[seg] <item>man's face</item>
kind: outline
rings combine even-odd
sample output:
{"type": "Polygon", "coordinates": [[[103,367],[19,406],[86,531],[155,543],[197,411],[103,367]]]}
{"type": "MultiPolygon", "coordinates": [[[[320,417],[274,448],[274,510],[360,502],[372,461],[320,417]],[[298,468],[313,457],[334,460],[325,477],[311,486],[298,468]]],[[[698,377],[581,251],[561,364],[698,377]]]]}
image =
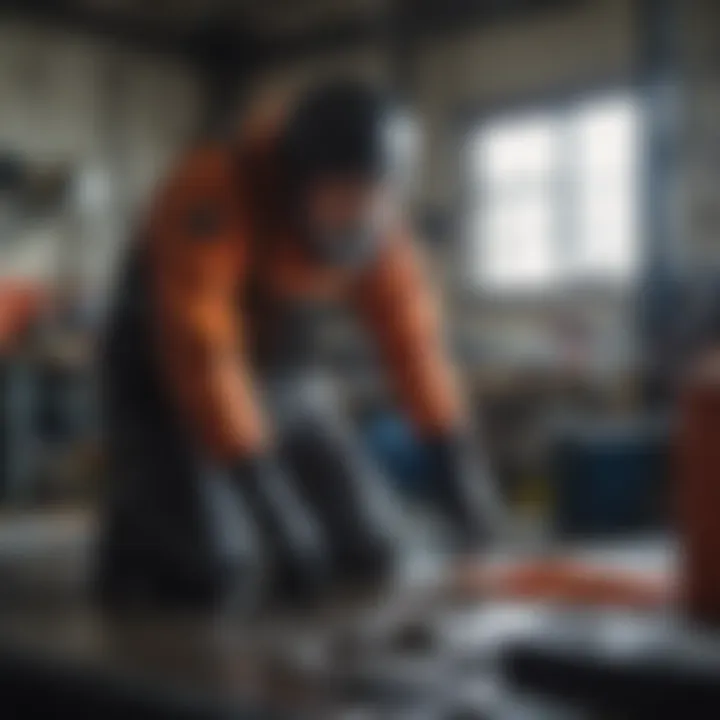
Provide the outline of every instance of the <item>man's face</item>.
{"type": "Polygon", "coordinates": [[[328,260],[341,262],[352,259],[364,254],[379,231],[383,216],[383,193],[380,183],[368,179],[348,178],[330,178],[318,180],[309,189],[305,197],[305,223],[313,248],[328,260]]]}

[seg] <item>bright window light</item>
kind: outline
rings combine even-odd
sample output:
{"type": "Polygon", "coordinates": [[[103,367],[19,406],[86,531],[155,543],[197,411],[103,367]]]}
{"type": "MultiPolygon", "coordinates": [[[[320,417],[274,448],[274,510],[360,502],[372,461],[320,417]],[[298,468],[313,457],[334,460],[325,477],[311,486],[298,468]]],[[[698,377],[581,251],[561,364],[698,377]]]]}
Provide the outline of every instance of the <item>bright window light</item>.
{"type": "Polygon", "coordinates": [[[468,268],[474,282],[486,289],[504,291],[522,291],[543,289],[569,281],[592,280],[623,282],[631,279],[637,267],[640,229],[638,203],[640,109],[632,95],[625,94],[566,104],[549,112],[504,116],[482,124],[472,135],[468,146],[470,197],[467,219],[469,258],[468,268]]]}

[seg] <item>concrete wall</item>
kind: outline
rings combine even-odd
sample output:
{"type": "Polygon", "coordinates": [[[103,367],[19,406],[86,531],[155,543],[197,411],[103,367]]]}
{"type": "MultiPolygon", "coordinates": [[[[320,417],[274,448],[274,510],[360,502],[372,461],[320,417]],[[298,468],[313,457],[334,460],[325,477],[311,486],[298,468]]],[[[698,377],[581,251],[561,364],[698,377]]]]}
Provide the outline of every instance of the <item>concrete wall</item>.
{"type": "MultiPolygon", "coordinates": [[[[447,290],[457,291],[460,284],[452,279],[461,261],[458,219],[461,147],[459,140],[460,117],[471,111],[484,114],[505,104],[597,86],[629,82],[636,65],[633,19],[634,0],[586,0],[573,6],[537,14],[521,21],[500,21],[441,39],[428,40],[418,47],[412,71],[414,102],[420,124],[423,152],[418,196],[420,208],[447,219],[448,235],[440,239],[433,269],[445,275],[447,290]]],[[[543,339],[552,338],[557,321],[558,301],[546,308],[536,304],[472,302],[461,293],[451,292],[448,300],[452,303],[454,324],[462,336],[492,349],[495,355],[517,357],[526,352],[518,347],[533,345],[541,355],[543,339]]],[[[625,300],[606,296],[600,302],[590,297],[566,303],[585,315],[585,323],[594,328],[597,341],[594,356],[605,369],[626,364],[631,353],[631,315],[625,300]]],[[[296,88],[328,73],[354,71],[360,74],[387,72],[387,58],[373,47],[269,69],[255,78],[255,92],[271,88],[296,88]]]]}
{"type": "Polygon", "coordinates": [[[590,0],[569,8],[563,8],[518,22],[500,22],[440,41],[429,41],[420,48],[416,73],[416,104],[424,123],[425,153],[423,197],[426,202],[445,205],[453,201],[457,188],[458,148],[455,135],[459,115],[473,109],[484,113],[501,104],[616,80],[628,78],[633,67],[632,0],[590,0]]]}
{"type": "Polygon", "coordinates": [[[277,63],[262,69],[251,78],[247,91],[248,103],[264,102],[270,99],[290,97],[307,87],[326,78],[347,75],[378,80],[386,79],[388,71],[387,56],[380,46],[369,46],[337,52],[319,57],[313,57],[288,64],[277,63]]]}
{"type": "MultiPolygon", "coordinates": [[[[609,82],[623,82],[629,79],[635,63],[632,16],[633,0],[586,0],[572,7],[545,12],[521,21],[498,22],[439,40],[424,41],[417,50],[413,71],[414,101],[422,126],[423,168],[420,195],[423,204],[452,209],[457,198],[459,148],[457,144],[458,118],[471,108],[486,112],[502,103],[609,82]]],[[[259,72],[252,83],[251,98],[271,92],[292,92],[328,74],[353,72],[362,76],[383,77],[388,73],[387,56],[377,47],[367,47],[273,67],[259,72]]]]}
{"type": "Polygon", "coordinates": [[[59,260],[70,250],[78,256],[74,260],[78,273],[101,283],[134,215],[158,175],[195,128],[200,108],[199,88],[189,68],[165,58],[134,53],[82,37],[20,25],[0,26],[0,151],[10,151],[32,167],[62,167],[69,177],[71,189],[68,207],[41,223],[23,223],[16,238],[0,243],[0,271],[3,275],[53,277],[59,260]]]}
{"type": "Polygon", "coordinates": [[[686,179],[685,223],[687,235],[686,247],[688,251],[685,258],[692,267],[718,272],[720,268],[720,62],[720,6],[711,0],[693,0],[687,3],[685,16],[684,55],[687,82],[684,93],[685,101],[683,121],[683,167],[686,179]]]}

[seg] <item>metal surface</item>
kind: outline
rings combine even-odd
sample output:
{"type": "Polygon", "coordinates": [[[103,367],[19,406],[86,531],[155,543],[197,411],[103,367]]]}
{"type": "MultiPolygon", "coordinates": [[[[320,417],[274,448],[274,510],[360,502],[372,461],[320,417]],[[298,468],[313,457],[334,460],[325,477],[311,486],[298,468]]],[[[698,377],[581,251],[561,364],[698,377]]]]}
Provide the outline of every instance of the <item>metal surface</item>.
{"type": "MultiPolygon", "coordinates": [[[[228,615],[211,617],[143,616],[112,618],[100,614],[87,600],[87,580],[92,554],[93,523],[90,516],[76,514],[34,519],[6,519],[0,522],[0,674],[20,711],[48,697],[72,695],[70,702],[98,708],[132,702],[129,713],[140,707],[151,717],[281,717],[342,718],[361,711],[370,718],[518,717],[512,713],[522,707],[528,718],[572,717],[561,713],[542,714],[506,686],[500,671],[500,652],[509,642],[539,635],[553,611],[520,604],[482,604],[453,597],[434,582],[435,568],[412,573],[381,593],[354,593],[337,597],[316,612],[267,614],[251,618],[228,615]]],[[[635,563],[663,563],[667,553],[655,547],[639,550],[635,563]]],[[[608,562],[609,551],[596,557],[600,564],[608,562]]],[[[511,562],[511,558],[497,558],[496,563],[511,562]]]]}

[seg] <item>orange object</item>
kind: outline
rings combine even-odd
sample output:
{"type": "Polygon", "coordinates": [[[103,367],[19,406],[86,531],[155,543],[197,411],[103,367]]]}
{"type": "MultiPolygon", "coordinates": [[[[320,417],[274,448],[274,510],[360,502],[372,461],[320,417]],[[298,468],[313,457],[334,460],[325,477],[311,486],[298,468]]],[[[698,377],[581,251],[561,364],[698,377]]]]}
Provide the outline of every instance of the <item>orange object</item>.
{"type": "Polygon", "coordinates": [[[0,284],[0,351],[6,351],[14,346],[15,342],[25,333],[41,313],[47,300],[47,294],[43,288],[30,282],[16,281],[8,281],[0,284]]]}
{"type": "Polygon", "coordinates": [[[680,427],[677,452],[678,470],[677,485],[680,533],[682,552],[682,605],[687,614],[699,620],[715,623],[720,623],[720,355],[705,357],[694,370],[684,389],[681,402],[680,427]]]}
{"type": "Polygon", "coordinates": [[[498,568],[471,567],[461,571],[456,580],[455,588],[463,596],[484,599],[554,603],[562,605],[589,607],[610,607],[640,609],[652,609],[668,604],[674,596],[673,586],[667,577],[633,574],[595,567],[568,560],[551,559],[529,561],[498,568]]]}

